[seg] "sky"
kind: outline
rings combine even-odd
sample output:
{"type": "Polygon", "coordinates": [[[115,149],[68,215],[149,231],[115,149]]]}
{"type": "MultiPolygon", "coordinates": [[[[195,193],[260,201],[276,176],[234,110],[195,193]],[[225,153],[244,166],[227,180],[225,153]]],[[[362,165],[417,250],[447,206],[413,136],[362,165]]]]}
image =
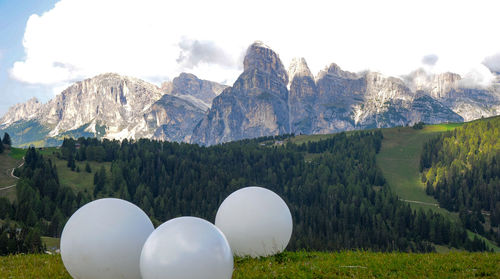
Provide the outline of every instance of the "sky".
{"type": "Polygon", "coordinates": [[[277,52],[286,67],[294,57],[304,57],[313,73],[317,73],[331,63],[335,63],[345,70],[356,72],[370,70],[393,76],[403,76],[421,67],[430,73],[456,72],[473,84],[486,87],[493,78],[491,71],[500,72],[500,46],[499,25],[500,1],[397,0],[303,1],[288,1],[181,0],[162,1],[156,0],[0,0],[0,116],[12,105],[35,97],[44,103],[74,82],[106,72],[112,72],[137,77],[156,84],[175,78],[181,72],[190,72],[202,78],[231,85],[242,71],[242,62],[247,47],[256,40],[262,41],[277,52]]]}

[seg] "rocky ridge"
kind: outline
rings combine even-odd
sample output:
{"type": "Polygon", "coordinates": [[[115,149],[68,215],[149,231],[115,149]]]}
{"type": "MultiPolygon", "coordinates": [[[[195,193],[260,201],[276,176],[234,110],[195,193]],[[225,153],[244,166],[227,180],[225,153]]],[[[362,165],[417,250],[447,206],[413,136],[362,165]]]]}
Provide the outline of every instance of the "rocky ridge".
{"type": "Polygon", "coordinates": [[[207,109],[211,107],[212,102],[214,98],[220,94],[227,86],[214,82],[200,79],[193,74],[185,73],[181,73],[178,77],[174,78],[171,82],[164,82],[161,87],[162,90],[165,94],[174,95],[181,98],[188,98],[193,102],[199,104],[207,109]]]}
{"type": "Polygon", "coordinates": [[[194,130],[192,142],[209,145],[242,139],[270,135],[276,135],[289,132],[288,89],[287,91],[288,75],[277,54],[267,46],[260,42],[256,42],[248,48],[244,61],[244,70],[232,87],[227,88],[213,100],[212,106],[208,113],[194,130]]]}
{"type": "Polygon", "coordinates": [[[500,77],[488,88],[470,88],[459,75],[452,73],[430,74],[421,69],[401,78],[390,77],[374,72],[351,73],[332,63],[314,77],[304,58],[293,59],[287,71],[276,52],[262,42],[256,42],[248,48],[244,61],[244,71],[231,87],[200,79],[191,74],[184,73],[159,87],[138,79],[112,74],[105,74],[73,84],[46,104],[42,104],[35,99],[13,106],[0,120],[0,131],[38,131],[39,134],[23,135],[31,141],[46,138],[60,138],[67,135],[101,136],[109,139],[138,138],[144,137],[162,140],[191,142],[207,145],[248,138],[288,133],[303,134],[329,133],[349,130],[406,125],[418,122],[433,123],[466,121],[500,114],[500,77]]]}

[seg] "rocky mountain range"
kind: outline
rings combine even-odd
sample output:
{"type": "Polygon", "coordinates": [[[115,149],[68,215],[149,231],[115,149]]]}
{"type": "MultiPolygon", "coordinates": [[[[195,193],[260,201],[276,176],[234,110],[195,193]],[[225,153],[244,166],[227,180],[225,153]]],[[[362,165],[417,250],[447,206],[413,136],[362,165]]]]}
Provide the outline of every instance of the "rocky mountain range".
{"type": "Polygon", "coordinates": [[[65,137],[93,136],[112,139],[145,138],[210,145],[247,138],[288,133],[303,134],[331,133],[348,130],[398,126],[420,122],[433,123],[466,121],[500,114],[500,78],[488,88],[473,87],[464,83],[460,76],[452,73],[432,74],[419,70],[400,78],[369,71],[357,73],[345,71],[333,63],[314,76],[311,72],[304,58],[295,58],[286,70],[277,53],[261,42],[256,42],[248,48],[244,61],[244,71],[231,87],[200,79],[191,74],[183,73],[171,81],[163,83],[160,87],[135,78],[110,73],[101,75],[73,84],[44,105],[35,99],[13,106],[0,120],[0,132],[9,132],[13,137],[15,145],[56,145],[65,137]]]}

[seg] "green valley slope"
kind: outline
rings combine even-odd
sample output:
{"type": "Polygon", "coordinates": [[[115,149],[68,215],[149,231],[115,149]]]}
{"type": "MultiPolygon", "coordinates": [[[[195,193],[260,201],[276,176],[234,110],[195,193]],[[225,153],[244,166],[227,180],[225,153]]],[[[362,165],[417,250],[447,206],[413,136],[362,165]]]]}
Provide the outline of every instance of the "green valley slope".
{"type": "MultiPolygon", "coordinates": [[[[392,190],[399,196],[401,200],[408,202],[415,209],[431,210],[438,212],[455,220],[458,220],[458,214],[439,207],[438,201],[433,197],[426,194],[424,184],[421,180],[421,175],[419,171],[420,154],[423,148],[423,144],[433,137],[436,137],[444,132],[460,127],[461,123],[430,125],[426,126],[422,129],[414,129],[410,127],[406,127],[383,129],[384,139],[382,143],[382,147],[377,157],[377,164],[381,169],[383,174],[392,190]]],[[[500,253],[500,248],[481,236],[468,231],[470,237],[476,236],[486,241],[487,244],[496,251],[500,253]]],[[[441,246],[436,249],[443,249],[441,246]]]]}

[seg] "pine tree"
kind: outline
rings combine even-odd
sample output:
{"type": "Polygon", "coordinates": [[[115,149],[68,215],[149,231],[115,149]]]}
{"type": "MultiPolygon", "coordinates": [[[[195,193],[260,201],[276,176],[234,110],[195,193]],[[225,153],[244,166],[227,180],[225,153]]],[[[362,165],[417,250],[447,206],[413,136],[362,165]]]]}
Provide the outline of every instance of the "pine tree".
{"type": "Polygon", "coordinates": [[[69,169],[70,167],[72,171],[74,171],[76,167],[75,160],[73,156],[72,156],[68,157],[67,167],[68,165],[69,169]]]}
{"type": "Polygon", "coordinates": [[[87,162],[85,167],[85,171],[89,173],[93,172],[92,171],[90,166],[88,162],[87,162]]]}
{"type": "Polygon", "coordinates": [[[3,141],[2,139],[3,144],[11,146],[11,139],[9,134],[8,133],[4,133],[3,141]]]}
{"type": "Polygon", "coordinates": [[[0,154],[3,153],[4,149],[4,147],[2,142],[0,142],[0,154]]]}

